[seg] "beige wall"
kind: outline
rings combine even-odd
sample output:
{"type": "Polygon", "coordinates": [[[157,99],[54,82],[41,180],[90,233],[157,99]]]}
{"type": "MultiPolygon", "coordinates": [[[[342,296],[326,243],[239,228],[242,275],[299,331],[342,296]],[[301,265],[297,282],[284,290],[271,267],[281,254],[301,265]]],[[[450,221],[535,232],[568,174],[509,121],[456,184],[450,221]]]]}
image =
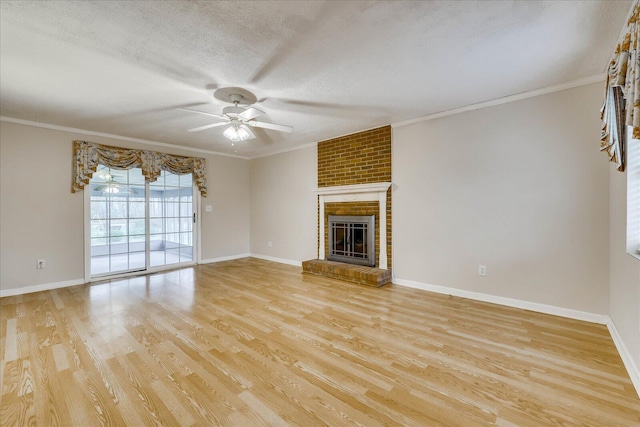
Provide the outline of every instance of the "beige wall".
{"type": "Polygon", "coordinates": [[[189,152],[98,137],[1,122],[0,131],[0,286],[3,290],[84,279],[83,218],[83,192],[71,194],[70,189],[72,169],[72,140],[79,139],[124,147],[149,149],[176,154],[206,156],[209,196],[201,199],[203,205],[210,204],[214,208],[212,213],[202,212],[201,259],[207,259],[249,253],[249,161],[240,159],[189,152]],[[46,258],[46,268],[39,270],[35,268],[38,258],[46,258]]]}
{"type": "Polygon", "coordinates": [[[251,161],[251,252],[258,255],[296,262],[317,258],[317,197],[312,190],[317,187],[317,151],[315,146],[290,152],[257,159],[251,161]],[[271,248],[267,244],[268,240],[272,242],[271,248]]]}
{"type": "Polygon", "coordinates": [[[83,223],[83,193],[71,194],[72,142],[77,136],[64,133],[1,122],[0,127],[0,286],[3,291],[10,288],[15,288],[80,279],[84,278],[83,223]],[[36,270],[36,263],[39,258],[46,259],[46,269],[36,270]]]}
{"type": "Polygon", "coordinates": [[[610,273],[609,277],[610,283],[610,305],[609,312],[618,332],[635,363],[636,369],[640,369],[640,261],[634,258],[626,253],[626,174],[615,171],[613,167],[610,167],[610,249],[609,253],[610,273]]]}
{"type": "Polygon", "coordinates": [[[608,165],[598,150],[599,123],[598,116],[602,95],[601,84],[595,84],[397,128],[393,130],[394,277],[407,280],[605,315],[609,310],[609,258],[608,165]],[[487,265],[487,277],[482,277],[477,274],[479,264],[487,265]]]}
{"type": "Polygon", "coordinates": [[[207,157],[208,193],[207,198],[202,198],[202,211],[203,221],[201,225],[202,247],[202,261],[250,253],[250,162],[247,160],[211,155],[207,157]],[[212,212],[205,212],[205,205],[212,205],[212,212]]]}

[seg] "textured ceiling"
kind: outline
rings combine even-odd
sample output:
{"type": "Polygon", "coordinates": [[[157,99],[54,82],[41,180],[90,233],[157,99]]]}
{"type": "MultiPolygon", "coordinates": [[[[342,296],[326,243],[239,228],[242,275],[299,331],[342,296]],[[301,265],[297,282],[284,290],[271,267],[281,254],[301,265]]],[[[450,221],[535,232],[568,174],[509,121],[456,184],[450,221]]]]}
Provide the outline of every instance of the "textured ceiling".
{"type": "Polygon", "coordinates": [[[2,116],[172,144],[247,157],[255,157],[361,130],[602,74],[630,9],[632,1],[432,1],[388,2],[286,1],[216,2],[148,1],[16,2],[0,1],[0,112],[2,116]],[[252,91],[259,100],[255,106],[267,113],[259,119],[294,126],[292,135],[255,128],[256,139],[232,145],[222,135],[225,126],[192,133],[188,129],[216,122],[213,118],[177,110],[180,106],[218,114],[226,104],[212,97],[214,89],[236,85],[252,91]]]}

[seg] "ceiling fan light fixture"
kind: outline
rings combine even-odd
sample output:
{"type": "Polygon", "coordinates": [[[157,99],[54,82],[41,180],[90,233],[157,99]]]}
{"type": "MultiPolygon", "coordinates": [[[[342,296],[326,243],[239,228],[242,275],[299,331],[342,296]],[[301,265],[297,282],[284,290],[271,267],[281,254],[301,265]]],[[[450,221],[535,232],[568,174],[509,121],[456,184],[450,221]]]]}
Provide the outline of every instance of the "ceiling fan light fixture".
{"type": "Polygon", "coordinates": [[[225,137],[233,142],[237,142],[246,140],[251,138],[252,136],[250,132],[246,126],[241,124],[233,123],[230,127],[226,129],[223,133],[225,137]]]}
{"type": "Polygon", "coordinates": [[[215,98],[225,102],[233,104],[233,106],[228,106],[223,108],[222,115],[184,108],[178,108],[181,110],[208,116],[214,117],[222,121],[193,128],[187,130],[190,132],[197,132],[221,126],[228,126],[223,132],[223,136],[227,139],[231,141],[231,146],[238,142],[256,138],[256,135],[251,128],[258,128],[288,133],[292,132],[293,128],[289,126],[255,120],[257,118],[263,116],[265,112],[249,106],[257,102],[256,96],[245,89],[233,87],[217,89],[214,94],[215,98]]]}
{"type": "Polygon", "coordinates": [[[106,182],[94,188],[94,191],[106,193],[111,194],[122,193],[126,194],[133,193],[127,187],[123,185],[116,181],[112,175],[108,174],[100,176],[101,175],[99,172],[97,178],[105,179],[106,177],[106,182]]]}
{"type": "Polygon", "coordinates": [[[108,184],[107,186],[103,191],[107,193],[119,193],[120,190],[119,189],[116,185],[112,184],[108,184]]]}

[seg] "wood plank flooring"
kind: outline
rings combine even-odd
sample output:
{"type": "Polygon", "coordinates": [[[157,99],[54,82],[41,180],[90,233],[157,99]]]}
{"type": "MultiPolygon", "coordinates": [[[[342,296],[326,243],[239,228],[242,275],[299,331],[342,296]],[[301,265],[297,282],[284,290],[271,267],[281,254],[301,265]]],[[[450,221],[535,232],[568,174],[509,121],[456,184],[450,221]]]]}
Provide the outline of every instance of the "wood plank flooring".
{"type": "Polygon", "coordinates": [[[254,259],[245,259],[108,282],[0,299],[0,425],[5,426],[147,426],[201,426],[218,425],[241,426],[349,426],[640,426],[640,402],[605,326],[603,326],[396,286],[373,288],[302,274],[300,268],[254,259]]]}

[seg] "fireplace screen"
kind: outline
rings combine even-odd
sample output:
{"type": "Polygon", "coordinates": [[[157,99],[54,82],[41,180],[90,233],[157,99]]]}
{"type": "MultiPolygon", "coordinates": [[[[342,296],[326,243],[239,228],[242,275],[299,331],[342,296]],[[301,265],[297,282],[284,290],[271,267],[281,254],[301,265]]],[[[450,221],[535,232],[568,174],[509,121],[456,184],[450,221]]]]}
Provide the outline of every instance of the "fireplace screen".
{"type": "Polygon", "coordinates": [[[367,216],[345,216],[329,215],[328,228],[329,233],[328,240],[329,254],[328,259],[330,260],[369,266],[375,266],[375,215],[367,216]]]}

